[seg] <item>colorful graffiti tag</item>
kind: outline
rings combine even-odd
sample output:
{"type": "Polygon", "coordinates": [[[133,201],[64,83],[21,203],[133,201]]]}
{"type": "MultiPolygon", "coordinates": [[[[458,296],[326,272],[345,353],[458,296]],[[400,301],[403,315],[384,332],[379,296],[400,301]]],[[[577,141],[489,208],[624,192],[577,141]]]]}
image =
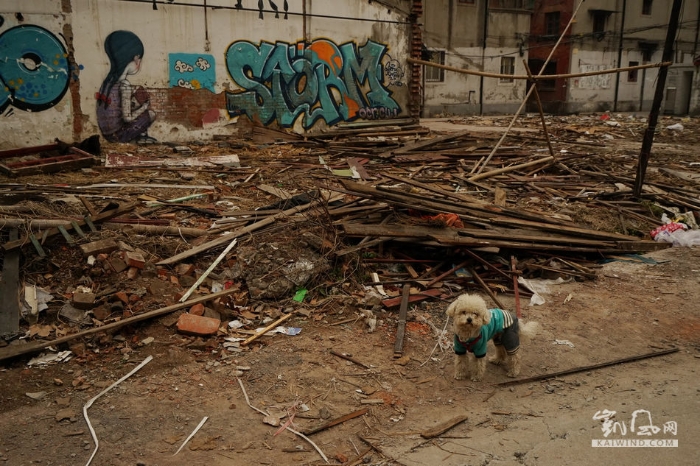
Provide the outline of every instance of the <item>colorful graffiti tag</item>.
{"type": "Polygon", "coordinates": [[[212,55],[199,54],[171,53],[169,56],[169,83],[170,87],[181,87],[189,89],[208,89],[213,92],[216,80],[215,73],[215,61],[212,55]]]}
{"type": "Polygon", "coordinates": [[[226,53],[227,70],[235,83],[243,89],[238,92],[227,92],[227,109],[231,116],[244,114],[267,125],[275,121],[283,127],[291,127],[298,118],[302,118],[302,124],[306,130],[322,119],[330,126],[342,121],[351,121],[359,118],[372,119],[396,117],[401,111],[399,104],[391,97],[391,93],[383,84],[383,70],[382,61],[386,53],[386,46],[369,40],[362,47],[350,42],[339,46],[327,39],[318,39],[309,44],[302,42],[295,44],[262,42],[258,45],[245,41],[237,41],[230,45],[226,53]]]}
{"type": "Polygon", "coordinates": [[[57,104],[66,93],[69,83],[69,67],[66,48],[50,31],[35,25],[20,25],[9,29],[0,34],[0,113],[10,105],[22,110],[36,112],[48,109],[57,104]]]}

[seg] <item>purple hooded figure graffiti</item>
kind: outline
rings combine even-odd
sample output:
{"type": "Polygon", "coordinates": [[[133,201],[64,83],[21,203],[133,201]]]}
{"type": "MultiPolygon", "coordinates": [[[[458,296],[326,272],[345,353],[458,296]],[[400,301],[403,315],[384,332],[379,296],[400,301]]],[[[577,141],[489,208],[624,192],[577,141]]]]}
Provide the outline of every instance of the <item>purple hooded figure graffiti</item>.
{"type": "Polygon", "coordinates": [[[155,120],[156,116],[154,111],[150,109],[150,98],[147,91],[142,87],[135,88],[127,79],[129,75],[134,75],[140,71],[144,50],[143,43],[133,32],[119,30],[112,32],[105,40],[104,47],[110,62],[110,70],[99,91],[96,95],[97,103],[96,111],[98,124],[104,138],[111,142],[131,142],[146,143],[157,142],[154,138],[148,136],[147,130],[155,120]]]}

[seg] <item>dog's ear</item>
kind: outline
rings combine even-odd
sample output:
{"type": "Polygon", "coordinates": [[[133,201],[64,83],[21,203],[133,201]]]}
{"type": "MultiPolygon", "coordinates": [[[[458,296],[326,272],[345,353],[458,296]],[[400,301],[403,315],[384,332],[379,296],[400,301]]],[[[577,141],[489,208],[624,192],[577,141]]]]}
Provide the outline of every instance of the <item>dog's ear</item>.
{"type": "Polygon", "coordinates": [[[446,314],[451,317],[452,316],[454,316],[457,302],[455,301],[456,302],[452,302],[448,307],[446,311],[446,314]]]}
{"type": "Polygon", "coordinates": [[[490,323],[491,317],[491,312],[489,309],[485,308],[486,309],[480,310],[481,317],[482,315],[483,325],[487,325],[490,323]]]}

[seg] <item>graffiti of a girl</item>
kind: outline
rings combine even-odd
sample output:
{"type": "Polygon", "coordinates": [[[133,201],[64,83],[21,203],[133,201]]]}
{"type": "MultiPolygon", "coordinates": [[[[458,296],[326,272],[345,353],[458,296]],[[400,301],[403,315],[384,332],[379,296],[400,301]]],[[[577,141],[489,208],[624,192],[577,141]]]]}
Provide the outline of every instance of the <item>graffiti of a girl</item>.
{"type": "Polygon", "coordinates": [[[135,88],[127,79],[129,75],[134,75],[140,71],[144,52],[143,42],[132,32],[120,30],[109,34],[105,40],[104,47],[110,62],[110,70],[99,91],[96,95],[97,103],[97,121],[104,138],[111,142],[129,142],[134,141],[142,143],[157,141],[147,135],[147,130],[157,117],[154,111],[150,109],[150,98],[147,91],[142,87],[135,88]]]}

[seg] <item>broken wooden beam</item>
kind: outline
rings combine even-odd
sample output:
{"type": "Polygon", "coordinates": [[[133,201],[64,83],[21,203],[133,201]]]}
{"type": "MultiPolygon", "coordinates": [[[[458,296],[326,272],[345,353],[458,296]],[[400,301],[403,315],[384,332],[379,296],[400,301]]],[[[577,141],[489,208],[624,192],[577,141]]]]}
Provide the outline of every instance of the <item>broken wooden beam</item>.
{"type": "Polygon", "coordinates": [[[312,435],[316,433],[320,432],[334,426],[340,424],[368,413],[370,408],[363,408],[353,412],[337,418],[326,423],[318,427],[311,429],[305,430],[303,433],[306,435],[312,435]]]}
{"type": "Polygon", "coordinates": [[[82,331],[52,340],[42,341],[20,345],[16,345],[9,346],[0,350],[0,361],[39,351],[46,348],[64,343],[86,336],[101,332],[106,332],[138,322],[154,318],[185,308],[229,295],[237,291],[237,287],[233,287],[226,290],[195,298],[183,303],[178,303],[158,309],[129,317],[116,322],[93,328],[82,331]]]}
{"type": "Polygon", "coordinates": [[[437,437],[465,421],[469,418],[467,414],[461,414],[439,424],[427,430],[420,433],[421,437],[428,439],[437,437]]]}

